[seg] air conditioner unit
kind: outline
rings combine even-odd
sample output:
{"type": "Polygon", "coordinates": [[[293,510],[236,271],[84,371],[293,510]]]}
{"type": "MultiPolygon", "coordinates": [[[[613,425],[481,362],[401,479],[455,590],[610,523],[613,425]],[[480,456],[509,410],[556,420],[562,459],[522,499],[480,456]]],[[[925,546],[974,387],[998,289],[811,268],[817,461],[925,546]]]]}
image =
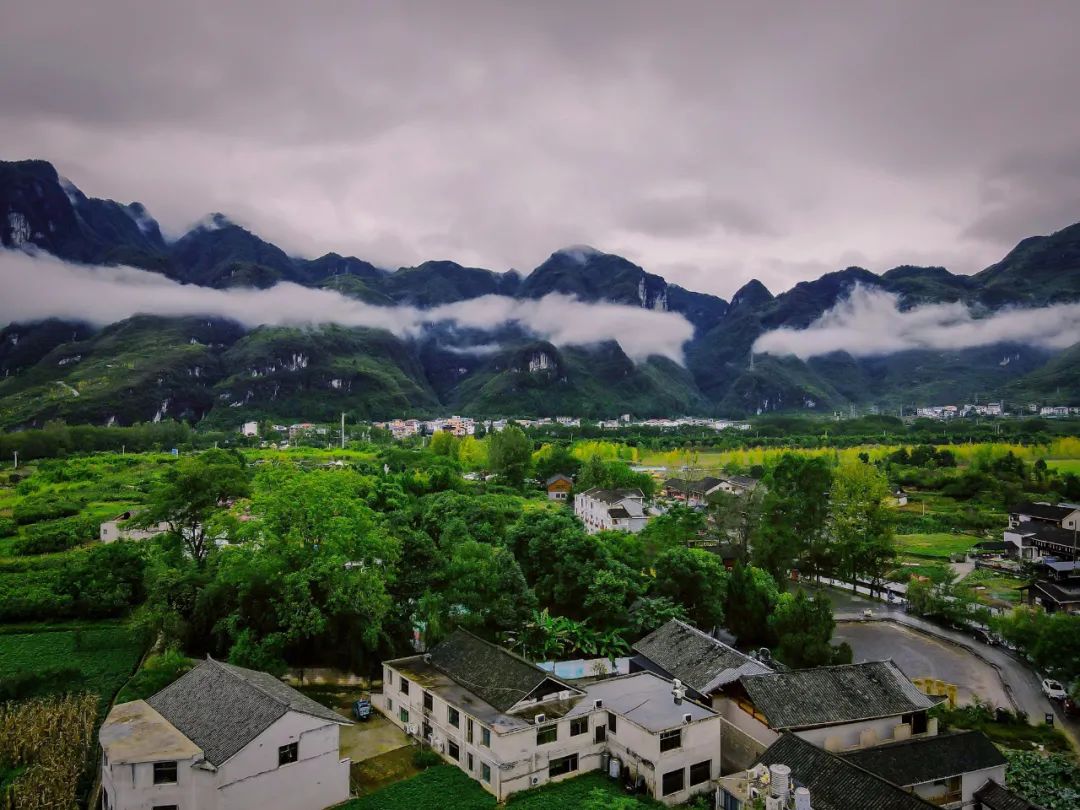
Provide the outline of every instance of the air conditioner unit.
{"type": "Polygon", "coordinates": [[[534,723],[538,725],[544,723],[546,720],[546,715],[542,713],[538,713],[534,718],[534,723]]]}
{"type": "Polygon", "coordinates": [[[603,707],[603,700],[601,699],[595,699],[594,702],[594,707],[595,709],[599,709],[603,707]]]}
{"type": "Polygon", "coordinates": [[[687,713],[683,715],[683,722],[687,724],[691,723],[692,721],[692,715],[689,713],[687,713]]]}
{"type": "Polygon", "coordinates": [[[418,726],[415,724],[410,724],[406,726],[406,733],[412,736],[416,736],[418,731],[418,726]]]}
{"type": "Polygon", "coordinates": [[[570,695],[570,690],[563,690],[558,693],[558,698],[561,700],[565,700],[569,699],[570,695]]]}
{"type": "Polygon", "coordinates": [[[540,780],[538,776],[534,776],[530,778],[530,784],[534,786],[539,784],[540,780]]]}

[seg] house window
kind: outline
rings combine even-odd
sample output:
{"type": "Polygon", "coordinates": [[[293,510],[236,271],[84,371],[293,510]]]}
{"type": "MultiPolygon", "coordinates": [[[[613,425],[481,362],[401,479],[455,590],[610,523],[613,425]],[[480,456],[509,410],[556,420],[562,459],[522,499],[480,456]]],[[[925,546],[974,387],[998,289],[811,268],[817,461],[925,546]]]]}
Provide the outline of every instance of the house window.
{"type": "Polygon", "coordinates": [[[430,740],[432,736],[432,728],[430,724],[425,720],[422,725],[422,734],[424,739],[430,740]]]}
{"type": "Polygon", "coordinates": [[[661,732],[660,737],[660,751],[664,752],[680,748],[681,746],[681,728],[672,730],[661,732]]]}
{"type": "Polygon", "coordinates": [[[171,761],[169,762],[158,762],[153,764],[153,784],[175,784],[177,781],[177,761],[171,761]]]}
{"type": "Polygon", "coordinates": [[[611,713],[607,713],[607,727],[608,731],[612,734],[616,734],[617,721],[616,716],[611,713]]]}
{"type": "Polygon", "coordinates": [[[403,707],[399,709],[399,718],[401,723],[405,724],[409,724],[409,714],[408,710],[403,707]]]}
{"type": "Polygon", "coordinates": [[[536,745],[542,745],[551,743],[557,741],[557,724],[551,724],[537,728],[536,745]]]}
{"type": "Polygon", "coordinates": [[[102,793],[102,804],[103,810],[111,810],[110,805],[110,798],[107,790],[103,788],[102,793]]]}
{"type": "Polygon", "coordinates": [[[928,729],[927,713],[923,712],[907,714],[902,716],[902,723],[911,725],[912,734],[924,734],[928,729]]]}
{"type": "Polygon", "coordinates": [[[559,776],[579,770],[578,769],[578,754],[571,755],[556,759],[552,759],[549,763],[549,777],[553,778],[559,776]]]}
{"type": "Polygon", "coordinates": [[[392,714],[393,710],[393,700],[388,698],[387,699],[387,709],[388,713],[392,714]]]}
{"type": "Polygon", "coordinates": [[[279,767],[288,764],[298,761],[298,742],[293,742],[278,748],[278,753],[279,767]]]}
{"type": "Polygon", "coordinates": [[[595,727],[594,734],[594,743],[602,743],[606,741],[606,734],[607,728],[603,725],[599,725],[595,727]]]}
{"type": "Polygon", "coordinates": [[[433,710],[433,698],[431,693],[425,692],[423,694],[423,708],[430,711],[433,710]]]}
{"type": "Polygon", "coordinates": [[[467,753],[467,769],[471,774],[474,770],[474,758],[472,753],[467,753]]]}
{"type": "Polygon", "coordinates": [[[572,737],[587,733],[589,725],[589,717],[584,717],[571,720],[570,729],[570,736],[572,737]]]}
{"type": "Polygon", "coordinates": [[[172,805],[153,805],[152,810],[178,810],[178,806],[174,804],[172,805]]]}
{"type": "Polygon", "coordinates": [[[664,774],[662,778],[662,795],[667,796],[684,790],[684,770],[680,768],[664,774]]]}
{"type": "Polygon", "coordinates": [[[491,780],[491,770],[489,765],[485,763],[481,763],[481,773],[482,781],[490,784],[491,780]]]}
{"type": "Polygon", "coordinates": [[[473,729],[473,720],[470,718],[466,718],[466,739],[467,743],[473,743],[474,738],[473,729]]]}
{"type": "Polygon", "coordinates": [[[102,747],[102,764],[107,767],[109,765],[107,752],[102,747]]]}
{"type": "Polygon", "coordinates": [[[689,783],[692,786],[706,782],[711,778],[711,761],[704,761],[690,765],[689,773],[689,783]]]}
{"type": "Polygon", "coordinates": [[[410,682],[405,678],[401,676],[399,684],[399,690],[401,694],[408,695],[410,682]]]}
{"type": "Polygon", "coordinates": [[[458,728],[460,723],[460,715],[458,710],[452,707],[448,707],[447,712],[448,724],[455,728],[458,728]]]}
{"type": "Polygon", "coordinates": [[[389,669],[386,669],[384,678],[385,682],[385,685],[393,685],[393,671],[389,669]]]}
{"type": "Polygon", "coordinates": [[[460,752],[458,744],[454,741],[449,741],[448,746],[448,754],[453,760],[458,761],[460,756],[460,752]]]}
{"type": "Polygon", "coordinates": [[[486,747],[490,747],[491,743],[490,734],[490,729],[483,727],[481,729],[481,745],[486,747]]]}

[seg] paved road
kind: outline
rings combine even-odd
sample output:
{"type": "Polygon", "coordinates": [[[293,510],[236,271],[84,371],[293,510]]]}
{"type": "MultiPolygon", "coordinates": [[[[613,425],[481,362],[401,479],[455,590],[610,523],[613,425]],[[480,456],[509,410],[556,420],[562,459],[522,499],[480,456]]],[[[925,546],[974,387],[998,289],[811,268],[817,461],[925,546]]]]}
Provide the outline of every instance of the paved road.
{"type": "MultiPolygon", "coordinates": [[[[1075,748],[1080,749],[1080,722],[1065,717],[1058,706],[1045,698],[1041,691],[1040,678],[1028,665],[1003,648],[986,645],[966,634],[945,628],[904,612],[903,608],[832,588],[822,588],[822,592],[828,595],[834,606],[834,614],[838,622],[861,620],[865,609],[870,608],[874,613],[874,622],[888,622],[947,643],[941,648],[951,647],[950,654],[935,655],[931,646],[907,644],[911,657],[924,659],[918,664],[924,667],[940,667],[942,672],[956,672],[955,648],[960,648],[971,656],[974,686],[983,679],[978,675],[982,666],[989,665],[996,670],[1005,695],[1013,706],[1027,713],[1032,722],[1041,723],[1046,713],[1052,712],[1055,716],[1055,724],[1069,735],[1075,748]]],[[[885,653],[908,671],[898,655],[905,647],[898,647],[896,651],[885,653]]],[[[842,624],[837,636],[841,637],[845,627],[851,626],[842,624]]],[[[916,677],[924,673],[908,672],[909,676],[916,677]]],[[[854,631],[861,638],[870,634],[854,631]]],[[[950,680],[946,675],[934,676],[950,680]]]]}

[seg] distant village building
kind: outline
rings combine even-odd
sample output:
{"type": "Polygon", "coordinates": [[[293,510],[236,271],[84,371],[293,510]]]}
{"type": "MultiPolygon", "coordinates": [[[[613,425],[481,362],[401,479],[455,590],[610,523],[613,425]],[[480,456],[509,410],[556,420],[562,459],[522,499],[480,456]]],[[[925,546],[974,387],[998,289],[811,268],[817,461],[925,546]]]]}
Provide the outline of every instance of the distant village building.
{"type": "Polygon", "coordinates": [[[633,533],[641,531],[649,520],[644,508],[644,495],[640,490],[634,489],[606,490],[599,488],[592,488],[574,496],[574,512],[583,522],[586,532],[590,534],[605,530],[627,531],[633,533]]]}
{"type": "Polygon", "coordinates": [[[1044,406],[1039,410],[1039,415],[1043,417],[1057,417],[1068,416],[1070,413],[1070,408],[1067,406],[1044,406]]]}
{"type": "Polygon", "coordinates": [[[743,495],[753,490],[759,484],[758,480],[748,476],[736,475],[726,475],[718,477],[707,477],[697,480],[688,480],[677,478],[668,479],[662,484],[661,494],[670,499],[683,502],[692,507],[707,505],[711,496],[719,492],[724,492],[736,495],[743,495]]]}
{"type": "Polygon", "coordinates": [[[286,685],[273,676],[208,659],[150,698],[114,705],[100,730],[102,810],[127,810],[131,808],[182,808],[186,810],[222,810],[226,808],[258,808],[262,810],[321,810],[349,799],[350,760],[340,755],[339,732],[350,721],[286,685]]]}
{"type": "Polygon", "coordinates": [[[501,801],[517,792],[601,768],[667,805],[683,804],[694,795],[712,793],[714,779],[719,778],[722,723],[718,713],[685,695],[678,684],[650,672],[641,672],[574,686],[512,653],[460,629],[426,654],[384,662],[384,693],[376,698],[378,707],[398,726],[423,741],[501,801]]]}
{"type": "Polygon", "coordinates": [[[892,491],[892,495],[895,506],[900,507],[908,505],[908,494],[903,489],[899,487],[892,491]]]}
{"type": "Polygon", "coordinates": [[[566,501],[573,487],[573,482],[571,478],[563,474],[559,473],[548,478],[545,484],[549,500],[558,501],[566,501]]]}
{"type": "Polygon", "coordinates": [[[258,422],[254,421],[249,421],[242,424],[241,431],[242,435],[246,437],[257,437],[259,434],[258,422]]]}
{"type": "Polygon", "coordinates": [[[101,523],[99,529],[99,538],[102,543],[111,543],[120,540],[145,540],[163,534],[169,530],[168,523],[162,522],[152,526],[141,528],[127,525],[137,514],[132,511],[127,511],[109,520],[101,523]]]}

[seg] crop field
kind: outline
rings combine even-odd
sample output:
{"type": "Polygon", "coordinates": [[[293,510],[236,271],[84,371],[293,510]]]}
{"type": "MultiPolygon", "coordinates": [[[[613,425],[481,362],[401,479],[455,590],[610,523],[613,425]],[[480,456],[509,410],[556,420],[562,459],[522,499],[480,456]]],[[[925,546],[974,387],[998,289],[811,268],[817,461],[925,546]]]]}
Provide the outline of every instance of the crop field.
{"type": "Polygon", "coordinates": [[[1056,470],[1063,475],[1069,473],[1080,475],[1080,459],[1047,459],[1046,464],[1051,468],[1056,470]]]}
{"type": "Polygon", "coordinates": [[[141,637],[125,624],[98,622],[70,626],[16,627],[0,628],[0,683],[21,677],[36,676],[41,691],[87,691],[99,696],[101,709],[105,707],[135,669],[144,647],[141,637]]]}
{"type": "Polygon", "coordinates": [[[1018,604],[1020,600],[1020,593],[1017,589],[1023,584],[1023,580],[984,569],[976,569],[963,579],[960,584],[969,588],[980,603],[990,606],[999,607],[1018,604]]]}
{"type": "Polygon", "coordinates": [[[952,555],[966,553],[980,539],[970,535],[945,532],[931,533],[899,534],[895,536],[898,552],[917,557],[922,557],[948,559],[952,555]]]}

